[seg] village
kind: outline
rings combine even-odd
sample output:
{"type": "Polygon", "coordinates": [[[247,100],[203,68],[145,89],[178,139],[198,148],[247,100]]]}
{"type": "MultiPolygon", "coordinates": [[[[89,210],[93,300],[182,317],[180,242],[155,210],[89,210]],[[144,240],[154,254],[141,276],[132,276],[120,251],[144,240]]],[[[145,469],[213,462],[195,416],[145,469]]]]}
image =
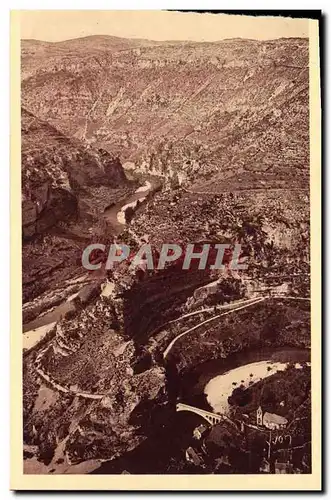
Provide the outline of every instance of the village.
{"type": "Polygon", "coordinates": [[[206,422],[194,428],[190,445],[185,452],[186,462],[198,470],[211,468],[217,473],[230,473],[233,469],[233,463],[231,455],[233,451],[231,448],[240,442],[242,465],[245,469],[253,473],[294,474],[308,473],[309,465],[305,464],[304,457],[309,452],[310,442],[297,445],[292,444],[293,437],[290,424],[284,416],[264,411],[260,405],[256,410],[255,420],[253,416],[243,415],[243,420],[237,420],[233,422],[237,428],[237,434],[233,432],[234,426],[223,420],[221,422],[213,423],[206,422]],[[302,455],[301,463],[298,457],[298,453],[302,455]]]}
{"type": "Polygon", "coordinates": [[[310,474],[312,470],[311,393],[309,122],[309,42],[307,38],[247,39],[240,38],[212,41],[160,41],[92,35],[48,43],[30,38],[22,41],[22,130],[23,408],[24,474],[142,474],[310,474]]]}

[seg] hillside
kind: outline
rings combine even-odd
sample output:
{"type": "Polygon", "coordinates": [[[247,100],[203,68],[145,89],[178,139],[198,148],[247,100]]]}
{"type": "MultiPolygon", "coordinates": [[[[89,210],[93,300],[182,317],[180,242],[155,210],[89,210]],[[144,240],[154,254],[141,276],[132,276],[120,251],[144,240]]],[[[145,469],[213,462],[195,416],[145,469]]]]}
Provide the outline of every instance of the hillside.
{"type": "Polygon", "coordinates": [[[57,43],[22,41],[22,102],[28,109],[51,123],[67,134],[104,148],[120,156],[122,161],[134,162],[138,168],[168,175],[171,170],[184,172],[191,180],[209,178],[223,172],[234,173],[233,182],[244,172],[248,185],[260,185],[261,180],[279,187],[291,185],[297,187],[307,185],[308,143],[308,39],[282,39],[264,42],[238,39],[212,43],[173,42],[163,43],[116,39],[112,37],[88,37],[57,43]]]}
{"type": "Polygon", "coordinates": [[[21,117],[22,141],[22,174],[23,234],[27,237],[39,234],[59,221],[67,220],[71,215],[78,215],[79,194],[87,192],[89,187],[104,185],[110,188],[116,188],[125,185],[127,181],[119,159],[102,150],[94,150],[82,144],[67,137],[46,122],[41,121],[35,116],[23,108],[21,117]]]}

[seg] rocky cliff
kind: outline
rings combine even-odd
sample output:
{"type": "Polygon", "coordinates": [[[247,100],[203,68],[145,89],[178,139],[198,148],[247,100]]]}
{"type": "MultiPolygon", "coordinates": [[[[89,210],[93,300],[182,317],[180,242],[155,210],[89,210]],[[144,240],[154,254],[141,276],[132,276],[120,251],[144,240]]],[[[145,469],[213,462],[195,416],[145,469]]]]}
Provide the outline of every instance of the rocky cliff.
{"type": "Polygon", "coordinates": [[[22,139],[22,222],[23,244],[23,297],[24,301],[34,298],[44,291],[57,285],[78,269],[83,248],[95,234],[111,235],[110,229],[105,228],[102,214],[105,207],[110,203],[117,201],[132,189],[131,184],[127,179],[119,159],[102,149],[94,149],[76,139],[70,139],[47,122],[41,120],[23,107],[21,117],[22,139]]]}
{"type": "MultiPolygon", "coordinates": [[[[266,284],[264,294],[272,287],[268,280],[274,276],[304,298],[309,295],[309,158],[308,41],[304,39],[281,39],[272,41],[230,40],[214,43],[153,42],[102,37],[89,37],[55,44],[30,40],[22,42],[22,129],[23,223],[25,240],[23,248],[24,301],[39,296],[38,307],[49,290],[63,283],[47,301],[53,306],[66,291],[75,294],[83,282],[76,280],[77,260],[88,240],[110,235],[99,224],[100,212],[130,189],[117,156],[135,170],[157,174],[172,181],[145,204],[131,221],[130,236],[147,238],[157,249],[164,242],[221,241],[242,244],[249,270],[236,277],[228,299],[241,297],[242,287],[249,297],[247,281],[266,284]]],[[[120,300],[95,296],[89,305],[80,303],[71,316],[58,321],[55,337],[24,357],[24,439],[27,444],[38,447],[38,457],[56,471],[65,457],[67,466],[87,459],[112,459],[140,445],[167,405],[169,395],[163,361],[163,346],[169,338],[154,335],[155,329],[184,313],[194,291],[211,280],[207,272],[200,275],[145,275],[140,282],[127,271],[111,277],[122,289],[120,300]]],[[[210,358],[223,357],[251,346],[259,347],[272,344],[309,347],[309,312],[303,306],[269,305],[230,316],[220,325],[194,330],[192,337],[182,337],[173,353],[174,364],[183,372],[210,358]]],[[[202,321],[196,315],[178,327],[184,330],[202,321]]],[[[95,289],[103,278],[95,275],[82,278],[91,280],[95,289]]]]}
{"type": "Polygon", "coordinates": [[[126,183],[126,178],[119,159],[102,150],[95,151],[76,141],[68,138],[48,123],[40,120],[30,112],[23,108],[21,116],[22,142],[22,202],[23,236],[28,238],[42,233],[60,221],[64,222],[79,215],[79,195],[87,192],[89,188],[102,185],[113,189],[126,183]]]}

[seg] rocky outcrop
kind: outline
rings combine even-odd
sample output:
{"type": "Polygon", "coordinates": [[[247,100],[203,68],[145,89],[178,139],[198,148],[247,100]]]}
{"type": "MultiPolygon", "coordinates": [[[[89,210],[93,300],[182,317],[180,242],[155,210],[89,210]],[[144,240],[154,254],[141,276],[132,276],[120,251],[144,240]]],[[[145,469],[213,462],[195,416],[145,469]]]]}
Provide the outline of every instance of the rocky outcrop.
{"type": "Polygon", "coordinates": [[[111,459],[138,446],[146,437],[146,430],[153,419],[153,411],[159,411],[167,402],[167,395],[165,369],[153,363],[136,369],[138,354],[133,341],[126,341],[121,335],[110,328],[113,309],[111,302],[105,297],[101,297],[95,304],[80,312],[74,319],[61,321],[58,325],[55,338],[34,356],[25,356],[25,382],[29,387],[25,401],[25,415],[26,429],[30,429],[26,434],[26,443],[37,444],[32,428],[38,428],[38,437],[43,436],[42,448],[48,450],[48,456],[52,456],[57,445],[61,439],[66,439],[65,452],[71,464],[92,458],[111,459]],[[44,385],[53,392],[53,397],[49,396],[47,406],[38,406],[38,397],[34,397],[34,405],[29,405],[27,399],[33,386],[38,393],[44,385]],[[70,422],[76,422],[76,426],[68,427],[68,414],[70,422]]]}
{"type": "Polygon", "coordinates": [[[43,233],[61,221],[64,222],[71,219],[77,215],[78,203],[77,198],[71,190],[60,188],[54,189],[50,188],[48,183],[44,183],[40,189],[36,188],[35,192],[30,198],[22,200],[22,223],[23,239],[29,239],[36,235],[43,233]],[[44,191],[44,196],[39,196],[40,191],[44,191]]]}
{"type": "MultiPolygon", "coordinates": [[[[76,275],[83,247],[89,241],[111,241],[113,234],[98,223],[105,208],[122,199],[127,182],[117,155],[132,162],[139,171],[163,176],[167,188],[147,201],[145,208],[134,216],[133,229],[139,238],[146,234],[157,249],[162,242],[228,241],[241,243],[249,262],[249,277],[284,272],[291,274],[308,265],[308,183],[309,177],[308,40],[244,41],[236,40],[213,43],[146,43],[91,37],[55,44],[30,41],[22,44],[22,101],[27,110],[22,111],[23,260],[24,300],[39,297],[53,287],[58,291],[48,303],[55,304],[60,294],[58,282],[76,275]]],[[[226,357],[247,348],[280,345],[308,347],[310,313],[301,305],[277,304],[231,314],[220,324],[187,314],[185,324],[174,322],[190,304],[204,306],[220,297],[206,293],[206,284],[219,278],[206,272],[177,270],[136,276],[123,264],[109,276],[115,284],[111,294],[99,297],[100,291],[88,302],[77,301],[77,308],[57,323],[55,337],[24,357],[24,438],[27,444],[38,447],[39,459],[53,463],[55,450],[62,446],[63,458],[69,465],[92,459],[112,459],[137,447],[153,429],[162,429],[167,407],[173,411],[178,389],[178,376],[209,359],[226,357]],[[165,362],[161,355],[170,339],[178,337],[178,327],[184,330],[165,362]]],[[[221,290],[221,298],[242,296],[239,281],[221,290]]],[[[91,278],[95,285],[103,271],[91,278]]]]}
{"type": "Polygon", "coordinates": [[[111,201],[116,202],[128,193],[132,189],[118,158],[101,149],[95,150],[75,139],[70,139],[48,123],[41,120],[23,108],[21,116],[22,140],[22,222],[23,244],[23,301],[31,300],[51,288],[55,287],[79,270],[83,248],[89,243],[93,235],[111,236],[111,231],[102,216],[103,210],[111,201]]]}
{"type": "Polygon", "coordinates": [[[22,211],[23,237],[27,239],[43,233],[60,222],[64,223],[78,217],[82,209],[79,205],[82,194],[86,197],[91,187],[106,186],[112,189],[126,184],[127,181],[120,161],[104,150],[93,150],[75,140],[71,140],[47,123],[40,120],[34,115],[23,108],[22,113],[22,211]]]}

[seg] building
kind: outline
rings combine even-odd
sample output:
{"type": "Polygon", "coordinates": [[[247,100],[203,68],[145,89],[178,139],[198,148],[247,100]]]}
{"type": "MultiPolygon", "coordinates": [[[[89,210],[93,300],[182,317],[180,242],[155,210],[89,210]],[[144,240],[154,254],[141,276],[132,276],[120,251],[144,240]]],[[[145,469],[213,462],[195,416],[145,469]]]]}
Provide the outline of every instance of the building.
{"type": "Polygon", "coordinates": [[[282,429],[286,427],[288,421],[286,418],[279,415],[267,412],[265,412],[263,416],[263,426],[271,430],[278,429],[282,429]]]}
{"type": "Polygon", "coordinates": [[[206,425],[202,424],[200,425],[194,429],[193,433],[193,437],[196,439],[200,440],[206,433],[208,429],[208,428],[206,425]]]}
{"type": "Polygon", "coordinates": [[[270,473],[270,465],[269,461],[268,461],[265,459],[263,459],[260,466],[260,472],[265,473],[270,473]]]}
{"type": "Polygon", "coordinates": [[[198,466],[202,465],[202,463],[198,455],[195,450],[191,447],[189,447],[186,451],[186,460],[196,466],[198,466]]]}
{"type": "Polygon", "coordinates": [[[276,460],[275,463],[275,474],[289,474],[293,473],[293,466],[289,462],[283,463],[285,462],[278,462],[278,460],[276,460]]]}
{"type": "Polygon", "coordinates": [[[284,429],[289,421],[286,418],[276,414],[267,412],[263,413],[261,406],[260,405],[257,409],[256,418],[257,425],[265,427],[271,430],[280,429],[284,429]]]}

